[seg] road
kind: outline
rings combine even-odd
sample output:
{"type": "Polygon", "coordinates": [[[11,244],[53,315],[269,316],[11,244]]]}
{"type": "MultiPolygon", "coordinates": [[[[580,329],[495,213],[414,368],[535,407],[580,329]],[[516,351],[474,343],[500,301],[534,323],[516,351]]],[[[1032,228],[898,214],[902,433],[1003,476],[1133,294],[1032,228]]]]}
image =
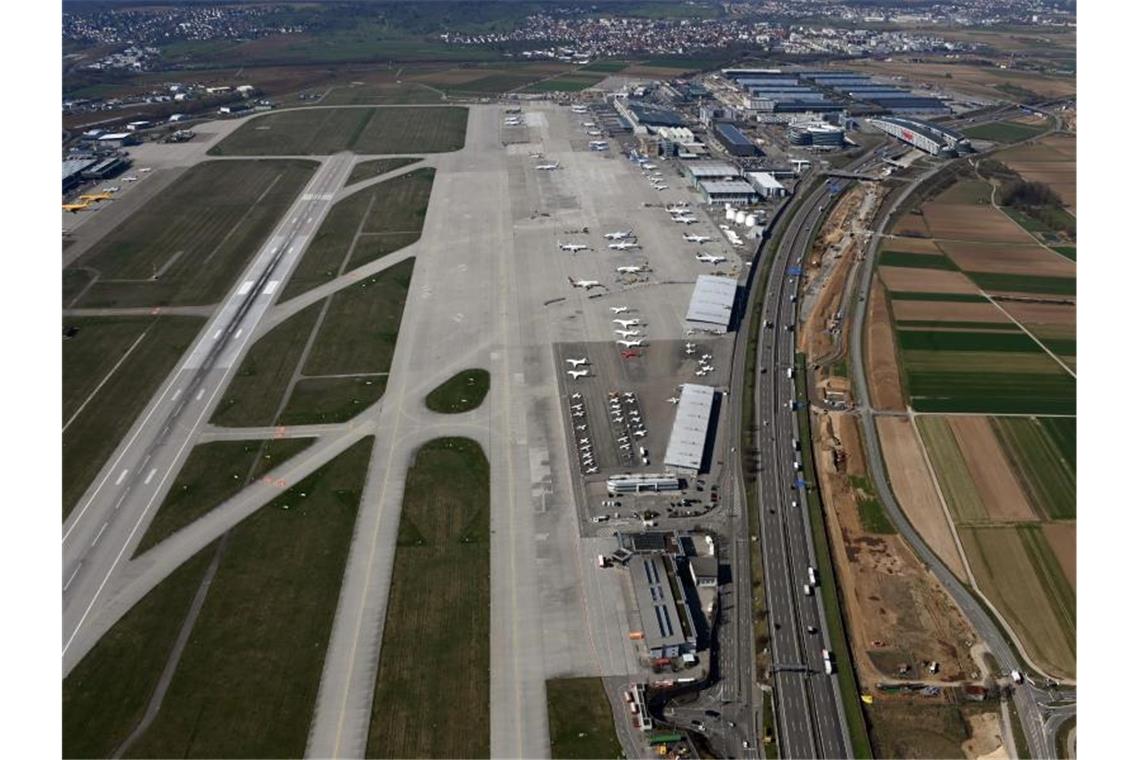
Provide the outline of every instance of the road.
{"type": "Polygon", "coordinates": [[[343,154],[323,159],[317,171],[265,243],[189,351],[132,428],[65,523],[62,537],[63,577],[63,659],[66,673],[94,643],[95,637],[85,635],[84,626],[100,602],[109,582],[140,540],[144,526],[165,495],[219,397],[235,364],[239,361],[274,298],[274,294],[301,255],[331,205],[336,190],[343,185],[352,164],[352,156],[343,154]]]}
{"type": "MultiPolygon", "coordinates": [[[[858,298],[854,305],[854,320],[850,331],[851,345],[848,354],[857,399],[861,400],[859,416],[867,449],[867,462],[882,503],[900,534],[953,598],[1005,672],[1023,667],[1003,632],[979,600],[949,569],[930,548],[906,518],[893,494],[886,473],[875,427],[874,413],[870,406],[862,343],[862,332],[874,269],[872,256],[868,256],[859,274],[858,298]]],[[[1054,743],[1051,738],[1060,722],[1055,722],[1051,731],[1046,732],[1045,717],[1039,692],[1031,687],[1014,688],[1014,701],[1032,757],[1055,758],[1054,743]]],[[[907,189],[896,197],[890,207],[882,215],[866,250],[874,252],[894,211],[923,180],[948,166],[941,163],[915,179],[907,189]]]]}

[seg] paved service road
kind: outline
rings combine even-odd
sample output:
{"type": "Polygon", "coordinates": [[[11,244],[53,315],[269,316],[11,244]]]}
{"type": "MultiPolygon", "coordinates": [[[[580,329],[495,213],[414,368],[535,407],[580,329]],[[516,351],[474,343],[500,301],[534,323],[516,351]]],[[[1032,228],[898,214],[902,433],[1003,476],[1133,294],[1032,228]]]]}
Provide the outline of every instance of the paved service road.
{"type": "Polygon", "coordinates": [[[165,495],[193,443],[215,405],[234,365],[238,363],[277,291],[326,215],[337,189],[344,183],[353,161],[349,154],[326,158],[189,351],[117,449],[64,525],[62,544],[63,566],[63,645],[64,673],[68,672],[98,638],[85,635],[84,625],[96,609],[111,578],[141,539],[143,528],[165,495]]]}

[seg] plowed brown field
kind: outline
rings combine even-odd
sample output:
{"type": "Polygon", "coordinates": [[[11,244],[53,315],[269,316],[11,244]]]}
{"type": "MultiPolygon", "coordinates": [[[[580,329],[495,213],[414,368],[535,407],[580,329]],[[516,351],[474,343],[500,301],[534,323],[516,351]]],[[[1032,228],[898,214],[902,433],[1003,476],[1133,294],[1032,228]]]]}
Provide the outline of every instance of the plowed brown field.
{"type": "Polygon", "coordinates": [[[1071,277],[1075,276],[1076,267],[1074,262],[1058,254],[1046,250],[1038,245],[969,243],[940,241],[939,246],[962,270],[972,272],[987,272],[1021,274],[1040,276],[1071,277]]]}
{"type": "Polygon", "coordinates": [[[917,238],[897,236],[886,239],[882,242],[882,250],[891,250],[895,251],[919,253],[940,254],[941,252],[936,243],[932,240],[928,238],[917,238]]]}
{"type": "Polygon", "coordinates": [[[908,519],[930,547],[959,578],[965,578],[964,567],[949,523],[923,456],[921,445],[909,419],[900,417],[878,417],[876,422],[883,453],[893,491],[908,519]]]}
{"type": "Polygon", "coordinates": [[[1000,211],[990,206],[932,203],[923,206],[923,211],[930,236],[937,239],[970,240],[1023,243],[1032,242],[1032,237],[1019,226],[1000,211]]]}
{"type": "Polygon", "coordinates": [[[1009,300],[1010,301],[1002,301],[1002,307],[1017,320],[1024,323],[1066,325],[1075,325],[1076,317],[1076,306],[1068,304],[1049,304],[1025,302],[1009,300]]]}
{"type": "Polygon", "coordinates": [[[980,416],[953,416],[946,419],[953,432],[974,484],[991,520],[998,522],[1027,521],[1037,520],[1037,516],[1026,497],[997,437],[987,418],[980,416]]]}
{"type": "Polygon", "coordinates": [[[964,274],[954,271],[884,266],[878,269],[879,275],[888,290],[899,292],[975,293],[979,290],[964,274]]]}
{"type": "Polygon", "coordinates": [[[1077,578],[1076,533],[1077,526],[1075,522],[1052,522],[1042,524],[1041,528],[1049,545],[1060,564],[1066,578],[1075,590],[1076,588],[1077,578]]]}
{"type": "Polygon", "coordinates": [[[877,276],[872,289],[867,318],[867,355],[869,391],[872,406],[879,410],[900,411],[905,410],[895,346],[894,335],[887,306],[885,289],[877,276]]]}
{"type": "Polygon", "coordinates": [[[1002,312],[990,302],[971,303],[947,301],[911,301],[897,300],[892,303],[892,310],[896,320],[919,320],[971,322],[1010,322],[1002,312]]]}

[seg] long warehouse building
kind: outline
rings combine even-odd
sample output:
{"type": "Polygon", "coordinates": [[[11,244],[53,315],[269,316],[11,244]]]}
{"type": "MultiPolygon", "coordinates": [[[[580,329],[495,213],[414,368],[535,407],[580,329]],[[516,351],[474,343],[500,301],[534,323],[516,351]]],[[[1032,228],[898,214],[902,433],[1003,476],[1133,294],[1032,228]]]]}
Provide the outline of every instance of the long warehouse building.
{"type": "Polygon", "coordinates": [[[932,155],[948,157],[958,156],[971,151],[970,141],[959,132],[927,122],[901,117],[876,117],[867,119],[868,123],[891,136],[898,138],[932,155]]]}
{"type": "Polygon", "coordinates": [[[682,385],[676,416],[663,462],[666,468],[673,472],[694,476],[702,471],[710,424],[712,417],[716,391],[710,386],[687,383],[682,385]]]}
{"type": "Polygon", "coordinates": [[[685,323],[687,330],[722,334],[727,333],[731,325],[737,292],[737,283],[734,278],[711,275],[699,275],[691,297],[685,323]]]}

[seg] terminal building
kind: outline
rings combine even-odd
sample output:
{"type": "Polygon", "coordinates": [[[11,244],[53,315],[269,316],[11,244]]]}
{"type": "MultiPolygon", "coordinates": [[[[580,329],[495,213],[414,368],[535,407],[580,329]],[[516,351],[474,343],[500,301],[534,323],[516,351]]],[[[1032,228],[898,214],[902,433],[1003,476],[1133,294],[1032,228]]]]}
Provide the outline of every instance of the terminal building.
{"type": "Polygon", "coordinates": [[[896,116],[867,118],[867,123],[886,133],[920,149],[932,155],[952,158],[972,151],[969,140],[958,131],[920,120],[896,116]]]}
{"type": "Polygon", "coordinates": [[[685,324],[687,331],[698,331],[719,334],[727,333],[731,326],[737,291],[737,283],[734,278],[711,275],[699,275],[695,284],[686,316],[685,324]]]}
{"type": "Polygon", "coordinates": [[[663,462],[666,468],[672,472],[692,476],[698,475],[703,469],[716,392],[711,386],[688,383],[682,385],[676,416],[663,462]]]}
{"type": "Polygon", "coordinates": [[[661,554],[636,555],[629,562],[629,570],[642,628],[641,635],[651,658],[673,658],[692,653],[696,650],[696,639],[694,627],[687,604],[676,602],[673,590],[675,585],[679,586],[672,558],[661,554]]]}

